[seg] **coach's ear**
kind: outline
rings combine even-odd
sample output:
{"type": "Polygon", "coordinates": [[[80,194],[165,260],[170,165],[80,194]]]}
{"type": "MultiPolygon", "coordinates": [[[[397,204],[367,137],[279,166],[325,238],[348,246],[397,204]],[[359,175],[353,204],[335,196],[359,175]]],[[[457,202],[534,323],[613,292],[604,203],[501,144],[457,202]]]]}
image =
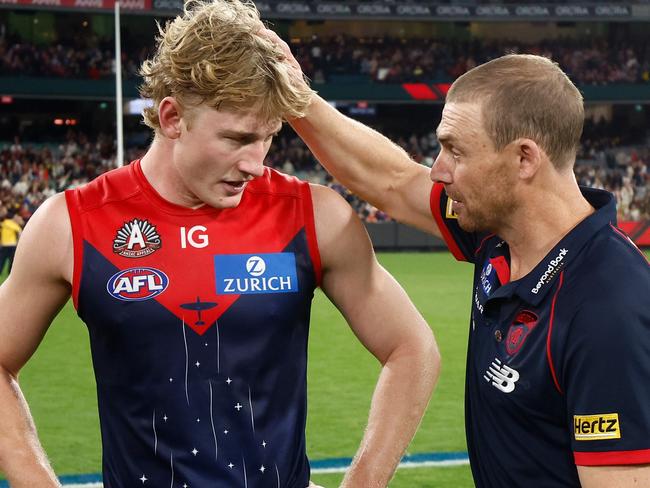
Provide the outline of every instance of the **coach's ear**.
{"type": "Polygon", "coordinates": [[[182,110],[178,101],[173,97],[167,96],[160,101],[158,112],[159,116],[160,130],[163,135],[171,139],[175,139],[179,137],[181,133],[181,120],[182,110]]]}
{"type": "Polygon", "coordinates": [[[535,141],[527,138],[520,138],[511,143],[515,152],[518,162],[519,178],[525,180],[530,180],[536,175],[540,168],[544,159],[548,159],[548,157],[535,141]]]}

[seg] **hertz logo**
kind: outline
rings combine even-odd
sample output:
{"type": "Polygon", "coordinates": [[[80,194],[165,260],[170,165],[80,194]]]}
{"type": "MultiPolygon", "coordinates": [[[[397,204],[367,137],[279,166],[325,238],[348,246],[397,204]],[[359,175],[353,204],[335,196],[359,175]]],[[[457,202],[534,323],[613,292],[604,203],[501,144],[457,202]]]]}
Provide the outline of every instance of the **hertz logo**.
{"type": "Polygon", "coordinates": [[[576,440],[596,440],[617,439],[621,438],[619,419],[616,412],[611,414],[589,415],[582,416],[580,415],[574,415],[574,431],[576,440]]]}

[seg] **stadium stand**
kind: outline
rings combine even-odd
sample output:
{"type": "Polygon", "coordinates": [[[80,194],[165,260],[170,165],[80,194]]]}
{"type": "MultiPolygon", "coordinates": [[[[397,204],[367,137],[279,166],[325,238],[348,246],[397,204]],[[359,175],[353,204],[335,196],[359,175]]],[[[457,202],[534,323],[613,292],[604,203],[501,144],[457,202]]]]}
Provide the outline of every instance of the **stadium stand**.
{"type": "MultiPolygon", "coordinates": [[[[427,81],[450,82],[476,65],[507,53],[529,53],[543,55],[557,61],[576,83],[586,85],[597,85],[621,83],[650,83],[650,51],[648,43],[640,43],[629,40],[610,41],[604,38],[547,40],[531,44],[506,39],[489,41],[478,39],[450,44],[446,39],[364,38],[339,35],[331,37],[293,38],[290,43],[306,74],[317,83],[333,82],[370,81],[385,83],[397,83],[427,81]]],[[[62,39],[50,44],[37,45],[14,36],[0,40],[0,75],[36,76],[89,79],[111,78],[114,74],[114,48],[110,39],[84,38],[62,39]]],[[[122,57],[124,76],[136,78],[139,65],[151,52],[151,46],[131,46],[126,47],[122,57]]]]}
{"type": "MultiPolygon", "coordinates": [[[[650,198],[648,168],[650,161],[650,91],[650,46],[645,22],[549,22],[541,29],[538,24],[499,23],[499,29],[489,29],[479,21],[445,21],[404,23],[403,19],[357,21],[353,30],[343,20],[307,20],[274,19],[274,27],[288,40],[304,69],[321,93],[334,93],[331,99],[344,101],[339,108],[386,133],[418,162],[430,167],[439,149],[433,128],[439,116],[439,107],[416,115],[422,103],[386,109],[387,104],[418,101],[440,105],[449,82],[477,64],[506,53],[528,52],[552,57],[584,90],[587,104],[606,103],[605,115],[588,117],[575,171],[580,183],[610,189],[619,201],[619,219],[637,221],[650,220],[650,198]],[[605,89],[603,98],[594,95],[593,89],[605,89]],[[358,90],[348,97],[347,88],[357,85],[358,90]],[[409,120],[404,121],[403,110],[408,110],[409,120]]],[[[35,5],[14,11],[0,8],[0,88],[0,132],[7,141],[0,143],[0,198],[3,208],[16,207],[26,220],[50,194],[90,180],[115,165],[113,81],[115,66],[112,16],[107,11],[60,12],[50,6],[35,5]]],[[[314,182],[328,184],[342,194],[366,222],[386,222],[390,217],[354,196],[325,173],[301,141],[287,129],[274,142],[266,164],[314,182]]],[[[130,14],[123,15],[122,42],[122,64],[127,96],[135,97],[138,66],[150,55],[156,31],[155,20],[166,21],[166,16],[130,14]]],[[[145,151],[150,135],[135,116],[125,112],[127,161],[135,159],[145,151]]],[[[467,6],[524,4],[520,2],[487,0],[449,0],[436,2],[463,9],[467,6]]],[[[398,5],[430,5],[416,0],[363,0],[352,3],[387,4],[395,15],[398,5]]],[[[154,10],[168,4],[156,0],[143,5],[154,10]]],[[[609,3],[627,8],[628,2],[616,1],[609,3]]],[[[550,5],[566,2],[546,1],[550,5]]]]}
{"type": "MultiPolygon", "coordinates": [[[[12,143],[0,144],[0,198],[6,208],[14,207],[26,221],[45,199],[56,192],[82,184],[115,166],[115,148],[112,136],[100,133],[93,140],[78,130],[70,130],[64,142],[58,145],[49,144],[23,143],[17,136],[12,143]]],[[[650,173],[648,169],[650,162],[650,150],[647,146],[621,143],[630,141],[612,136],[597,136],[611,130],[605,122],[586,123],[584,140],[576,167],[576,175],[580,184],[607,189],[615,194],[619,203],[619,219],[638,221],[650,218],[650,173]]],[[[309,181],[330,186],[343,195],[366,222],[379,222],[390,220],[389,216],[356,197],[323,170],[303,143],[292,131],[285,129],[273,144],[266,161],[267,165],[309,181]]],[[[439,148],[434,131],[422,134],[392,134],[392,139],[403,148],[418,162],[431,167],[439,148]]],[[[127,151],[126,160],[138,159],[144,152],[144,147],[134,147],[127,151]]]]}

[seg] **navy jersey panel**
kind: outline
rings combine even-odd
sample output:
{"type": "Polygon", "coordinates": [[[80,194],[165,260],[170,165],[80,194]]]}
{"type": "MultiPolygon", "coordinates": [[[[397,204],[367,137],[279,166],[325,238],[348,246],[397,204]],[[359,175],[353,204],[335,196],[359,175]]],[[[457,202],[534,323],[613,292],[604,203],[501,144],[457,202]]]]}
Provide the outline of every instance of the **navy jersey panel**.
{"type": "Polygon", "coordinates": [[[632,464],[650,461],[650,388],[641,385],[648,385],[650,374],[650,276],[648,263],[638,250],[632,246],[626,237],[613,229],[596,236],[587,246],[582,275],[573,276],[568,269],[566,275],[567,288],[571,290],[571,297],[558,297],[558,310],[563,310],[571,324],[565,329],[556,331],[552,340],[553,349],[557,352],[558,377],[561,388],[566,390],[567,402],[567,427],[572,434],[572,446],[577,464],[586,465],[613,464],[632,464]],[[559,300],[570,300],[574,310],[565,310],[559,300]],[[605,266],[601,263],[604,256],[610,256],[605,266]],[[631,451],[619,456],[618,451],[631,451]]]}
{"type": "MultiPolygon", "coordinates": [[[[611,195],[602,191],[583,189],[584,195],[597,210],[564,237],[528,275],[514,282],[510,282],[508,245],[497,236],[470,235],[455,225],[447,225],[448,236],[464,259],[475,262],[466,379],[466,428],[469,454],[475,481],[478,488],[507,486],[580,487],[576,464],[605,465],[650,463],[650,390],[642,387],[650,378],[648,356],[650,345],[648,287],[650,272],[644,257],[615,227],[615,204],[611,195]]],[[[440,191],[440,210],[445,208],[446,196],[440,191]]]]}
{"type": "Polygon", "coordinates": [[[206,208],[194,212],[164,203],[150,192],[134,167],[107,176],[120,184],[100,180],[95,187],[68,197],[75,241],[75,266],[78,313],[88,326],[97,387],[102,434],[104,486],[108,488],[142,486],[144,479],[153,486],[275,487],[306,488],[310,478],[305,444],[307,343],[311,302],[319,273],[311,202],[305,202],[309,187],[300,181],[269,172],[251,187],[239,208],[222,211],[206,208]],[[279,214],[287,220],[279,227],[279,214]],[[135,184],[141,191],[129,191],[135,184]]]}

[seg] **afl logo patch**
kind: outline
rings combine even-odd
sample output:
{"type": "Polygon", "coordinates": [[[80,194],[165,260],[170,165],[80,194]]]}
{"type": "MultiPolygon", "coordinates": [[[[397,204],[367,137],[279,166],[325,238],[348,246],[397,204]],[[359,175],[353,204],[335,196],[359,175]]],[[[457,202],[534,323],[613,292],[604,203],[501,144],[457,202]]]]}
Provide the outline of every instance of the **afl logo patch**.
{"type": "Polygon", "coordinates": [[[107,290],[110,295],[117,299],[125,301],[144,301],[163,293],[168,286],[169,282],[167,275],[163,272],[154,268],[140,267],[142,268],[131,268],[121,271],[111,276],[107,283],[107,290]]]}
{"type": "Polygon", "coordinates": [[[148,256],[162,247],[161,239],[157,232],[156,227],[146,220],[136,218],[124,224],[117,232],[113,244],[113,252],[127,258],[138,258],[148,256]]]}

